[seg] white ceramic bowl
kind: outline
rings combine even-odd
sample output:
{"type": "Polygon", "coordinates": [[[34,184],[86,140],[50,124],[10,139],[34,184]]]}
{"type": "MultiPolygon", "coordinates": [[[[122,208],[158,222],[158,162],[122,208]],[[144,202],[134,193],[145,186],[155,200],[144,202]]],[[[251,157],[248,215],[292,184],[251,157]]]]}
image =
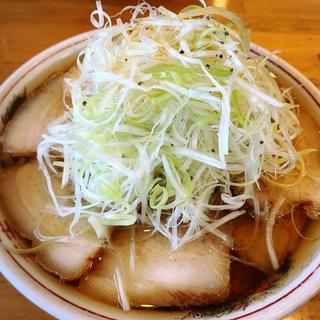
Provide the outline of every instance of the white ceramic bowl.
{"type": "MultiPolygon", "coordinates": [[[[136,310],[126,313],[115,307],[103,304],[84,296],[74,288],[60,283],[57,279],[44,271],[30,258],[10,253],[4,247],[13,243],[19,246],[19,239],[13,229],[6,220],[5,215],[0,211],[0,270],[13,286],[35,304],[58,319],[69,320],[110,319],[214,319],[227,320],[243,319],[247,320],[257,319],[262,320],[281,319],[316,294],[320,286],[320,241],[303,241],[293,258],[292,268],[271,288],[266,291],[250,297],[246,307],[233,306],[225,310],[210,308],[199,311],[164,311],[136,310]]],[[[74,62],[79,50],[85,46],[90,33],[85,33],[63,41],[37,55],[23,65],[8,78],[2,85],[0,89],[0,117],[4,116],[14,98],[25,90],[28,93],[35,89],[48,75],[56,71],[63,70],[74,62]]],[[[282,84],[293,87],[296,98],[303,107],[304,111],[312,112],[313,116],[317,118],[320,124],[320,91],[298,71],[277,57],[269,57],[268,62],[269,67],[282,84]]],[[[320,234],[320,222],[312,222],[309,227],[308,232],[310,236],[320,234]]],[[[251,48],[252,55],[267,56],[269,52],[253,44],[251,48]]]]}

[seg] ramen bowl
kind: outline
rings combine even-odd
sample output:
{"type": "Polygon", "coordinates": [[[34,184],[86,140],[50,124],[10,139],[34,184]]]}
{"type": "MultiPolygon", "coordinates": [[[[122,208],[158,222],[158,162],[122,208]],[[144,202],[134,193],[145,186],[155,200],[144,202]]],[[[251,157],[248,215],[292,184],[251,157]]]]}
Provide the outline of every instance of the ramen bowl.
{"type": "MultiPolygon", "coordinates": [[[[155,320],[166,319],[178,320],[187,319],[214,319],[227,320],[243,319],[247,320],[258,319],[270,320],[283,318],[315,295],[320,287],[320,240],[308,241],[303,239],[291,260],[291,266],[281,277],[268,288],[250,296],[243,301],[236,301],[220,306],[186,310],[158,310],[138,309],[126,312],[114,306],[102,303],[81,293],[74,287],[63,283],[45,271],[28,255],[15,254],[5,248],[14,246],[19,247],[23,245],[14,228],[6,219],[5,213],[0,211],[0,271],[14,287],[37,306],[58,319],[78,320],[101,319],[151,319],[155,320]]],[[[13,102],[21,95],[29,93],[35,89],[52,73],[66,69],[74,63],[80,50],[85,47],[88,39],[95,31],[75,36],[57,44],[42,52],[27,62],[18,69],[0,86],[0,100],[1,130],[4,125],[3,121],[12,110],[13,102]]],[[[308,112],[320,123],[320,92],[310,81],[294,68],[279,58],[272,55],[266,50],[251,43],[251,56],[268,57],[267,64],[271,72],[276,76],[279,83],[292,88],[296,100],[303,108],[303,112],[308,112]]],[[[310,237],[315,237],[320,234],[320,221],[310,221],[305,234],[310,237]]]]}

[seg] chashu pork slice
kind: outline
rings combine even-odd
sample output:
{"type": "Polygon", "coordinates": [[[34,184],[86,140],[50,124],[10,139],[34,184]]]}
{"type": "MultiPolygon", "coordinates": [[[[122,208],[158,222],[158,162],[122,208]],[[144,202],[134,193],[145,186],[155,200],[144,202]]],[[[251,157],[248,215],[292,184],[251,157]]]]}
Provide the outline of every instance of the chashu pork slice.
{"type": "MultiPolygon", "coordinates": [[[[31,240],[34,247],[41,243],[35,235],[35,231],[39,224],[39,219],[42,219],[40,225],[41,233],[48,235],[55,235],[59,234],[65,230],[67,235],[68,229],[69,221],[52,215],[45,214],[46,210],[46,205],[52,203],[51,198],[47,190],[47,185],[42,173],[38,169],[37,161],[33,161],[22,165],[8,168],[3,170],[0,175],[0,199],[1,205],[7,215],[11,225],[22,237],[31,240]]],[[[91,259],[94,258],[101,246],[103,240],[98,240],[94,231],[89,225],[84,227],[79,225],[78,229],[79,233],[70,241],[66,243],[58,242],[50,242],[39,251],[35,252],[37,260],[44,268],[65,280],[74,280],[80,278],[88,269],[91,265],[91,259]]],[[[54,188],[59,196],[68,194],[68,190],[61,190],[58,179],[52,179],[54,188]]]]}
{"type": "Polygon", "coordinates": [[[66,110],[63,97],[64,95],[64,77],[74,78],[78,76],[79,72],[77,68],[73,67],[68,72],[55,74],[42,84],[38,89],[31,93],[19,108],[6,126],[3,135],[3,149],[16,156],[27,156],[35,154],[38,146],[42,138],[42,135],[46,133],[48,125],[54,120],[62,115],[66,110]]]}
{"type": "MultiPolygon", "coordinates": [[[[261,222],[255,235],[255,219],[248,215],[244,215],[234,221],[233,235],[234,243],[234,251],[239,258],[251,264],[256,268],[267,274],[271,274],[275,271],[272,266],[271,260],[267,249],[266,238],[266,223],[261,222]]],[[[279,218],[275,222],[272,234],[273,244],[280,267],[289,255],[294,252],[301,238],[295,229],[290,215],[286,215],[279,218]]],[[[295,208],[294,219],[296,228],[301,232],[306,222],[306,216],[302,207],[295,208]]]]}
{"type": "MultiPolygon", "coordinates": [[[[285,197],[286,201],[284,206],[282,206],[281,214],[285,214],[290,212],[291,208],[302,204],[308,211],[309,216],[319,215],[320,211],[320,135],[319,126],[314,119],[308,116],[305,116],[300,119],[302,130],[302,135],[296,139],[295,144],[297,150],[313,149],[318,151],[305,154],[303,158],[305,162],[306,174],[300,183],[289,187],[280,187],[262,182],[260,184],[260,189],[256,188],[255,193],[262,207],[263,207],[266,201],[272,206],[277,200],[280,195],[285,197]]],[[[289,175],[287,182],[291,182],[294,181],[293,177],[289,175]]]]}
{"type": "Polygon", "coordinates": [[[115,230],[112,242],[112,249],[106,253],[102,260],[88,276],[80,284],[81,290],[105,302],[119,305],[126,310],[132,307],[154,306],[161,307],[181,307],[200,306],[222,302],[228,297],[230,285],[230,264],[229,249],[217,237],[208,234],[184,245],[173,252],[168,239],[159,233],[153,234],[139,227],[129,230],[115,230]]]}

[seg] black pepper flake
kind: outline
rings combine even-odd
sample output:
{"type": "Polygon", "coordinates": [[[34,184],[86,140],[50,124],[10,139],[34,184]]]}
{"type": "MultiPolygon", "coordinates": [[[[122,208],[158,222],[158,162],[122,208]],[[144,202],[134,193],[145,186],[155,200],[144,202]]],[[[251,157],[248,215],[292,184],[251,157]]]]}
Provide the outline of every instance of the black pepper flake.
{"type": "Polygon", "coordinates": [[[210,65],[209,64],[204,65],[207,66],[205,67],[209,69],[210,67],[210,65]]]}
{"type": "Polygon", "coordinates": [[[235,70],[232,68],[229,70],[232,72],[235,70]]]}
{"type": "Polygon", "coordinates": [[[125,59],[126,63],[128,60],[126,57],[125,59]]]}
{"type": "Polygon", "coordinates": [[[220,44],[224,44],[224,42],[222,41],[218,41],[220,44]]]}
{"type": "Polygon", "coordinates": [[[230,33],[226,31],[224,32],[225,36],[228,36],[229,34],[230,33]]]}
{"type": "Polygon", "coordinates": [[[260,144],[263,144],[265,142],[261,140],[260,139],[260,144]]]}
{"type": "Polygon", "coordinates": [[[172,143],[169,144],[173,147],[175,145],[172,143]]]}
{"type": "Polygon", "coordinates": [[[86,106],[87,105],[87,101],[85,99],[82,103],[83,106],[86,106]]]}
{"type": "Polygon", "coordinates": [[[223,56],[222,53],[221,55],[220,53],[219,58],[221,58],[222,60],[223,56]]]}
{"type": "Polygon", "coordinates": [[[210,21],[211,20],[210,16],[206,16],[206,19],[210,21]]]}
{"type": "Polygon", "coordinates": [[[138,82],[139,87],[141,84],[142,86],[142,81],[138,82]]]}
{"type": "Polygon", "coordinates": [[[184,50],[180,50],[179,52],[180,54],[184,54],[185,53],[184,50]]]}
{"type": "Polygon", "coordinates": [[[211,149],[211,152],[215,152],[215,150],[213,149],[211,149]]]}

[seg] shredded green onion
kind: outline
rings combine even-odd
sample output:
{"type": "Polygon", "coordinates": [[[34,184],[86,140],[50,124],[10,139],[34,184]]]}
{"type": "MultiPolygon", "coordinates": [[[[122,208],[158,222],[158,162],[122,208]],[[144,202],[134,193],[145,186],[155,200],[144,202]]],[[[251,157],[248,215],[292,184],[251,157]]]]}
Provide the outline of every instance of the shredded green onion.
{"type": "Polygon", "coordinates": [[[17,254],[29,254],[36,253],[44,249],[50,247],[48,246],[54,242],[50,240],[48,240],[46,241],[40,242],[40,243],[30,248],[19,248],[11,246],[7,246],[6,248],[9,252],[17,254]]]}
{"type": "Polygon", "coordinates": [[[62,118],[51,125],[38,148],[38,160],[47,180],[48,188],[59,215],[73,217],[70,229],[82,218],[87,219],[100,237],[107,225],[131,225],[138,221],[150,225],[169,239],[174,249],[205,232],[212,232],[224,240],[231,238],[219,230],[220,223],[210,213],[210,209],[221,210],[223,222],[235,217],[247,199],[256,199],[252,188],[262,176],[286,174],[295,168],[296,161],[301,160],[291,141],[301,132],[296,115],[296,106],[288,102],[288,91],[282,92],[265,66],[265,60],[248,56],[249,44],[248,32],[239,18],[225,9],[206,6],[189,6],[176,14],[162,7],[155,8],[144,2],[134,7],[130,6],[121,11],[132,10],[132,20],[125,24],[119,17],[112,26],[110,17],[99,7],[96,13],[100,20],[93,22],[101,28],[105,18],[107,22],[89,42],[88,46],[80,52],[77,62],[80,73],[79,79],[66,79],[72,103],[62,118]],[[62,176],[62,186],[71,185],[73,189],[73,206],[62,205],[52,189],[51,174],[62,176]],[[210,199],[213,193],[221,194],[219,201],[211,204],[210,199]],[[241,186],[241,194],[233,195],[233,186],[241,186]],[[214,18],[219,16],[230,21],[223,24],[214,18]],[[186,232],[182,235],[177,230],[182,223],[186,232]]]}

